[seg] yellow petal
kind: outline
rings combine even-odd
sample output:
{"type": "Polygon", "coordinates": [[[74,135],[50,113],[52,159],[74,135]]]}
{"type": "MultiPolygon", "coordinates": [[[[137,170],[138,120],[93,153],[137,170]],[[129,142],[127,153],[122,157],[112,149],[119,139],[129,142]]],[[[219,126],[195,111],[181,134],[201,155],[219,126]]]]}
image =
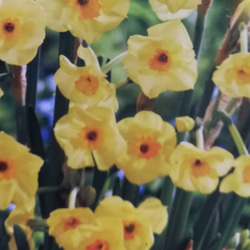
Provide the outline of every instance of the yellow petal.
{"type": "Polygon", "coordinates": [[[166,207],[162,205],[161,201],[159,199],[155,198],[149,198],[147,199],[139,205],[138,209],[138,213],[140,214],[149,220],[152,227],[154,233],[160,234],[166,226],[167,224],[168,219],[168,215],[166,207]]]}
{"type": "Polygon", "coordinates": [[[4,210],[7,209],[7,208],[11,202],[13,198],[14,193],[17,186],[17,183],[13,180],[8,180],[10,181],[4,180],[2,181],[0,181],[0,193],[1,191],[0,198],[0,210],[4,210]]]}

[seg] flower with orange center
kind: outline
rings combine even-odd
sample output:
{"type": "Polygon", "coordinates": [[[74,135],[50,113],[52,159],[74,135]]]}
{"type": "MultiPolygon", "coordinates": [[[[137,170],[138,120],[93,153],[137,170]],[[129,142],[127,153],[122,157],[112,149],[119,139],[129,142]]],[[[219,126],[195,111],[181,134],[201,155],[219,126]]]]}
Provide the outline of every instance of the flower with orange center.
{"type": "Polygon", "coordinates": [[[219,181],[219,177],[224,176],[230,170],[233,159],[233,156],[227,151],[223,149],[218,147],[214,147],[209,151],[201,150],[189,143],[184,142],[177,146],[170,158],[171,167],[169,174],[174,184],[179,187],[187,191],[198,191],[204,194],[208,194],[213,192],[217,187],[219,181]]]}
{"type": "Polygon", "coordinates": [[[0,59],[4,61],[9,64],[19,65],[23,65],[28,63],[35,57],[38,48],[41,44],[45,36],[45,20],[44,11],[37,2],[30,0],[2,0],[0,8],[0,59]]]}
{"type": "Polygon", "coordinates": [[[106,75],[102,72],[95,54],[91,48],[84,48],[80,46],[77,53],[80,58],[85,61],[86,66],[82,67],[78,67],[71,63],[66,57],[60,55],[60,67],[54,76],[54,80],[63,95],[72,102],[77,104],[91,106],[107,106],[115,111],[118,109],[118,105],[116,95],[115,84],[109,83],[106,79],[106,75]]]}
{"type": "Polygon", "coordinates": [[[241,156],[234,160],[233,164],[234,168],[234,171],[225,177],[222,181],[220,185],[220,192],[227,193],[231,192],[235,192],[238,195],[244,197],[250,197],[250,156],[244,155],[241,156]]]}
{"type": "Polygon", "coordinates": [[[129,8],[129,0],[39,0],[39,3],[45,8],[47,16],[47,24],[50,29],[60,32],[63,32],[68,30],[76,37],[83,39],[88,43],[93,43],[98,41],[102,37],[103,33],[109,30],[113,29],[121,23],[126,16],[128,12],[129,8]]]}
{"type": "Polygon", "coordinates": [[[59,209],[55,210],[52,212],[47,220],[47,223],[49,227],[49,234],[55,237],[56,241],[59,245],[59,246],[64,247],[68,245],[72,245],[72,248],[77,245],[79,241],[78,236],[78,230],[81,225],[92,224],[94,223],[94,213],[88,208],[76,208],[74,209],[59,209]]]}
{"type": "Polygon", "coordinates": [[[131,203],[127,201],[123,201],[120,197],[116,196],[112,196],[104,199],[97,207],[95,212],[96,216],[111,217],[117,218],[122,220],[124,233],[123,234],[124,243],[126,250],[133,250],[135,249],[146,250],[150,249],[153,244],[154,239],[152,234],[155,233],[160,234],[163,230],[167,224],[168,216],[166,208],[161,204],[160,200],[153,198],[149,198],[140,204],[138,208],[135,208],[131,203]]]}
{"type": "Polygon", "coordinates": [[[68,163],[69,167],[77,169],[89,166],[94,166],[94,158],[98,168],[101,170],[108,170],[117,160],[122,151],[124,151],[126,146],[124,141],[118,130],[113,112],[109,109],[105,107],[90,107],[85,110],[79,107],[73,107],[69,109],[69,113],[61,118],[57,123],[55,127],[55,135],[58,142],[63,149],[68,158],[68,163]]]}
{"type": "Polygon", "coordinates": [[[212,80],[214,81],[215,85],[217,85],[222,93],[228,96],[236,98],[241,97],[250,97],[250,53],[238,53],[229,56],[220,66],[218,66],[216,71],[214,72],[212,80]]]}
{"type": "Polygon", "coordinates": [[[118,123],[119,131],[127,142],[127,150],[119,158],[116,164],[118,168],[124,170],[126,176],[129,181],[135,184],[143,184],[151,181],[160,176],[166,176],[168,173],[168,166],[167,162],[176,144],[176,136],[174,128],[166,122],[162,121],[160,116],[150,111],[142,111],[137,113],[134,118],[125,118],[118,123]]]}
{"type": "Polygon", "coordinates": [[[34,218],[35,200],[36,199],[31,199],[31,200],[17,207],[13,210],[11,212],[8,217],[4,223],[6,231],[10,236],[10,239],[8,245],[9,245],[9,249],[14,250],[18,250],[17,248],[16,241],[14,235],[14,225],[17,224],[21,227],[27,238],[30,248],[30,249],[34,249],[34,243],[32,239],[33,233],[32,229],[28,226],[28,222],[29,220],[34,218]]]}
{"type": "Polygon", "coordinates": [[[124,66],[129,77],[136,83],[140,85],[144,94],[150,98],[156,98],[161,93],[167,90],[176,91],[180,91],[192,89],[195,83],[197,76],[197,64],[194,55],[193,47],[191,41],[185,28],[180,21],[170,21],[170,22],[159,24],[148,29],[148,37],[137,35],[132,36],[128,41],[128,53],[123,60],[124,66]]]}
{"type": "Polygon", "coordinates": [[[39,157],[30,153],[29,154],[29,149],[15,141],[13,138],[1,132],[0,135],[0,210],[6,209],[10,202],[14,202],[18,206],[28,201],[33,198],[36,192],[38,185],[38,173],[44,161],[39,157]],[[29,180],[27,183],[27,178],[29,180]]]}

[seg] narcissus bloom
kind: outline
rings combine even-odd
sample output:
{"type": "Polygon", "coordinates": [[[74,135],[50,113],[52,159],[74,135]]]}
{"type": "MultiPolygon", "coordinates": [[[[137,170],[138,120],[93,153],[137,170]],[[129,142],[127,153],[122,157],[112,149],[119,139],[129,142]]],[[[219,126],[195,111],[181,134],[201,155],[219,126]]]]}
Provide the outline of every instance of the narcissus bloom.
{"type": "Polygon", "coordinates": [[[0,97],[2,97],[4,93],[3,92],[1,88],[0,89],[0,97]]]}
{"type": "Polygon", "coordinates": [[[87,43],[91,43],[96,42],[100,39],[103,33],[109,30],[113,29],[121,23],[126,16],[128,12],[129,8],[129,0],[90,0],[92,1],[84,0],[39,0],[39,3],[45,8],[47,15],[48,22],[47,24],[50,29],[60,32],[63,32],[68,30],[75,36],[82,39],[86,40],[87,43]]]}
{"type": "MultiPolygon", "coordinates": [[[[195,1],[198,3],[196,4],[191,6],[195,6],[195,7],[189,8],[180,8],[179,10],[172,12],[169,8],[167,3],[171,1],[163,0],[149,0],[149,2],[151,6],[152,9],[160,20],[164,21],[176,19],[181,19],[185,18],[190,15],[194,8],[196,8],[196,7],[201,1],[202,0],[195,1]]],[[[178,1],[176,0],[173,2],[178,4],[178,1]]],[[[170,7],[172,7],[171,5],[170,3],[170,7]]]]}
{"type": "Polygon", "coordinates": [[[158,2],[167,5],[168,8],[170,12],[175,13],[180,10],[183,9],[195,9],[201,2],[201,0],[154,0],[151,2],[158,2]]]}
{"type": "Polygon", "coordinates": [[[230,170],[233,159],[232,154],[227,151],[223,149],[218,147],[214,147],[209,151],[201,150],[189,143],[183,142],[177,146],[170,158],[171,163],[170,176],[174,184],[179,187],[187,191],[198,191],[205,194],[211,193],[215,190],[217,186],[219,181],[219,177],[224,176],[230,170]]]}
{"type": "MultiPolygon", "coordinates": [[[[82,225],[79,229],[79,233],[82,233],[78,236],[81,240],[75,250],[125,250],[123,242],[123,226],[121,220],[116,218],[107,217],[103,218],[97,218],[95,221],[95,225],[82,225]]],[[[70,250],[73,248],[69,246],[64,250],[70,250]]]]}
{"type": "Polygon", "coordinates": [[[94,165],[93,156],[97,164],[97,167],[101,170],[108,170],[117,160],[122,151],[125,150],[125,143],[122,137],[119,133],[116,123],[114,113],[109,108],[103,107],[91,107],[85,110],[78,107],[73,107],[69,109],[69,113],[61,118],[57,123],[55,127],[55,135],[58,142],[63,149],[68,158],[68,165],[72,168],[81,168],[94,165]]]}
{"type": "Polygon", "coordinates": [[[51,213],[49,218],[47,219],[47,223],[49,227],[49,234],[55,237],[56,241],[59,245],[59,246],[64,247],[69,244],[73,247],[76,246],[79,240],[78,238],[77,231],[78,230],[80,225],[89,224],[93,224],[94,222],[94,213],[88,208],[76,208],[74,209],[59,209],[55,210],[51,213]]]}
{"type": "Polygon", "coordinates": [[[220,187],[220,192],[226,193],[230,192],[234,192],[240,196],[246,197],[250,197],[250,156],[242,155],[233,162],[234,170],[234,172],[225,177],[222,181],[220,187]]]}
{"type": "Polygon", "coordinates": [[[176,127],[178,132],[184,132],[192,130],[194,127],[195,123],[193,119],[190,117],[187,116],[183,117],[176,117],[176,127]]]}
{"type": "Polygon", "coordinates": [[[23,65],[28,63],[35,57],[38,48],[41,44],[45,36],[45,18],[44,13],[41,7],[37,2],[30,0],[2,0],[0,6],[0,59],[4,61],[9,64],[18,65],[23,65]]]}
{"type": "Polygon", "coordinates": [[[250,53],[238,53],[229,56],[220,66],[218,66],[216,71],[214,72],[212,80],[220,89],[222,93],[228,96],[236,98],[241,97],[250,97],[250,53]]]}
{"type": "Polygon", "coordinates": [[[64,96],[71,101],[75,103],[89,106],[104,105],[103,102],[109,99],[108,106],[109,104],[110,108],[116,111],[118,108],[118,102],[117,104],[115,85],[111,84],[106,80],[106,76],[101,70],[97,59],[94,53],[91,48],[84,48],[80,46],[77,53],[79,57],[85,61],[86,67],[78,67],[73,64],[65,57],[61,55],[60,58],[60,67],[56,73],[55,72],[54,80],[57,85],[64,96]]]}
{"type": "Polygon", "coordinates": [[[143,184],[151,181],[160,176],[164,176],[168,174],[168,168],[167,161],[175,147],[176,143],[176,134],[174,128],[169,123],[162,121],[160,116],[150,111],[142,111],[137,113],[134,118],[125,118],[118,123],[119,131],[127,142],[127,150],[119,158],[116,164],[118,168],[124,170],[126,176],[129,181],[135,184],[143,184]]]}
{"type": "Polygon", "coordinates": [[[106,216],[111,217],[118,218],[122,220],[123,228],[123,237],[126,250],[146,250],[150,249],[153,244],[154,240],[153,233],[160,234],[166,226],[168,220],[168,216],[166,208],[161,203],[159,199],[153,198],[149,198],[140,204],[138,208],[135,208],[130,202],[122,200],[119,196],[116,196],[106,198],[102,201],[100,203],[95,212],[96,216],[106,216]]]}
{"type": "Polygon", "coordinates": [[[4,224],[5,224],[6,231],[11,237],[9,243],[9,248],[12,250],[17,250],[17,248],[14,236],[14,225],[17,224],[21,227],[25,234],[29,243],[30,249],[30,250],[34,249],[34,244],[32,238],[33,231],[31,229],[28,225],[28,220],[32,219],[34,218],[35,200],[36,199],[31,199],[31,200],[26,203],[25,203],[11,211],[10,215],[9,215],[4,224]]]}
{"type": "Polygon", "coordinates": [[[12,137],[0,132],[0,210],[6,209],[10,202],[14,202],[18,206],[28,201],[33,198],[35,194],[38,187],[38,173],[44,161],[39,157],[30,153],[28,148],[19,143],[15,141],[12,137]]]}
{"type": "Polygon", "coordinates": [[[180,91],[192,89],[195,83],[197,76],[197,64],[194,58],[194,53],[192,43],[184,26],[180,21],[170,21],[170,22],[159,24],[148,29],[148,37],[137,35],[131,37],[128,41],[128,53],[124,58],[123,63],[129,77],[136,83],[140,85],[144,94],[150,98],[155,98],[161,93],[167,90],[180,91]]]}

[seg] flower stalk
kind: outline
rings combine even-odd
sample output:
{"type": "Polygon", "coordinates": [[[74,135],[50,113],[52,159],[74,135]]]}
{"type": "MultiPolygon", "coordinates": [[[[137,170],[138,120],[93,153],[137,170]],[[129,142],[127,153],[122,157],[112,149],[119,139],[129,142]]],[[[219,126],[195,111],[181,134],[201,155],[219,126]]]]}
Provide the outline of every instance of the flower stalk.
{"type": "Polygon", "coordinates": [[[128,52],[126,51],[122,53],[114,58],[106,64],[105,65],[101,67],[101,70],[104,72],[102,73],[107,73],[117,65],[122,62],[123,58],[127,55],[128,52]]]}

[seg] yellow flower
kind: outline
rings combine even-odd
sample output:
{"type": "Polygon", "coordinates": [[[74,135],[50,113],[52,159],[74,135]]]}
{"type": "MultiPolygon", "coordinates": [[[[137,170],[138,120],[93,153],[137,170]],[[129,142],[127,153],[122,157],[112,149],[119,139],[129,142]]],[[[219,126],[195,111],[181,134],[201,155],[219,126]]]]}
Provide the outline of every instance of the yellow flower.
{"type": "Polygon", "coordinates": [[[69,30],[73,35],[82,39],[86,40],[87,43],[91,43],[96,42],[100,39],[103,33],[109,30],[113,29],[121,23],[126,16],[128,12],[129,8],[129,0],[93,0],[89,1],[85,0],[39,0],[39,3],[45,8],[47,15],[48,22],[47,24],[50,29],[61,32],[69,30]]]}
{"type": "Polygon", "coordinates": [[[36,192],[38,185],[38,173],[44,161],[39,157],[30,153],[29,154],[29,149],[15,141],[13,138],[1,132],[0,135],[0,210],[6,209],[8,206],[10,201],[14,202],[18,206],[28,201],[33,198],[36,192]]]}
{"type": "Polygon", "coordinates": [[[195,59],[191,41],[185,28],[180,21],[170,21],[170,22],[159,24],[148,29],[149,36],[145,37],[137,35],[131,37],[128,41],[128,53],[124,58],[123,63],[129,77],[136,83],[140,85],[144,94],[150,98],[155,98],[161,93],[167,90],[180,91],[192,89],[195,83],[197,76],[197,64],[195,59]]]}
{"type": "Polygon", "coordinates": [[[143,184],[151,181],[160,176],[164,176],[168,174],[168,168],[167,161],[175,147],[176,143],[176,134],[174,128],[166,122],[162,121],[160,116],[150,111],[142,111],[137,113],[134,118],[125,118],[118,123],[119,131],[127,142],[127,150],[119,158],[116,164],[118,168],[124,170],[126,176],[129,181],[135,184],[143,184]]]}
{"type": "Polygon", "coordinates": [[[236,98],[239,97],[250,97],[250,53],[238,53],[229,56],[221,65],[216,68],[218,69],[214,72],[212,80],[220,89],[222,93],[228,96],[236,98]]]}
{"type": "MultiPolygon", "coordinates": [[[[149,2],[151,6],[152,9],[160,20],[164,21],[176,19],[183,19],[190,15],[193,10],[193,8],[189,9],[186,9],[182,8],[175,12],[171,12],[169,9],[167,1],[153,0],[149,0],[149,2]]],[[[174,1],[177,2],[176,0],[174,1]]],[[[199,0],[198,2],[200,2],[199,0]]]]}
{"type": "Polygon", "coordinates": [[[170,12],[175,13],[180,10],[183,9],[195,9],[201,2],[201,0],[154,0],[152,1],[158,2],[167,6],[170,11],[170,12]]]}
{"type": "Polygon", "coordinates": [[[67,115],[63,116],[57,123],[55,129],[55,135],[58,142],[65,152],[68,158],[68,165],[72,168],[81,168],[94,165],[93,156],[97,164],[97,165],[100,170],[106,170],[114,164],[121,153],[125,148],[125,143],[118,130],[113,112],[109,109],[105,107],[91,107],[85,110],[78,107],[72,107],[67,115]]]}
{"type": "Polygon", "coordinates": [[[9,64],[20,65],[26,64],[30,62],[35,56],[38,48],[41,44],[45,36],[45,17],[43,11],[37,2],[30,0],[1,0],[0,13],[0,59],[4,61],[9,64]]]}
{"type": "Polygon", "coordinates": [[[10,215],[8,217],[5,222],[5,227],[7,232],[11,237],[9,243],[9,248],[12,250],[17,250],[17,248],[14,236],[14,231],[13,227],[16,223],[17,224],[21,227],[26,235],[28,242],[29,242],[30,250],[34,249],[34,244],[32,239],[32,235],[33,233],[31,229],[27,224],[28,220],[33,218],[34,217],[35,199],[33,199],[29,201],[11,211],[10,215]]]}
{"type": "Polygon", "coordinates": [[[65,57],[61,55],[60,58],[60,67],[56,73],[55,72],[54,80],[57,85],[64,96],[71,101],[75,103],[89,106],[102,105],[104,101],[110,99],[108,103],[111,109],[118,110],[118,102],[117,104],[115,85],[111,84],[106,80],[106,76],[101,70],[97,59],[94,53],[91,48],[84,48],[80,46],[77,53],[79,57],[85,61],[86,67],[78,67],[73,64],[65,57]]]}
{"type": "Polygon", "coordinates": [[[204,194],[210,193],[214,191],[218,185],[219,177],[223,176],[230,170],[233,157],[229,152],[223,149],[218,147],[214,147],[209,151],[201,150],[189,143],[184,142],[177,146],[170,159],[171,163],[170,176],[174,184],[179,187],[187,191],[198,191],[204,194]]]}
{"type": "Polygon", "coordinates": [[[191,131],[194,127],[195,123],[193,119],[190,117],[187,116],[183,117],[176,117],[176,127],[178,132],[182,132],[191,131]]]}
{"type": "Polygon", "coordinates": [[[242,155],[234,161],[233,165],[234,167],[234,172],[225,177],[222,181],[220,187],[220,192],[227,193],[232,191],[239,195],[239,196],[248,197],[250,196],[250,156],[242,155]]]}
{"type": "Polygon", "coordinates": [[[149,198],[140,204],[138,208],[135,208],[129,201],[123,201],[119,196],[112,196],[114,197],[109,197],[100,202],[99,206],[96,209],[95,214],[98,216],[108,216],[121,219],[123,226],[123,234],[124,242],[126,250],[145,250],[150,249],[153,244],[154,240],[153,233],[160,234],[166,226],[168,218],[166,207],[164,207],[158,199],[154,198],[149,198]]]}
{"type": "Polygon", "coordinates": [[[80,225],[86,224],[90,224],[94,223],[94,213],[88,208],[77,208],[73,209],[59,209],[55,210],[51,213],[49,218],[47,219],[47,223],[49,227],[49,234],[55,237],[56,241],[59,245],[59,246],[64,247],[68,245],[72,245],[72,248],[78,244],[79,242],[78,235],[77,231],[78,231],[80,225]]]}
{"type": "MultiPolygon", "coordinates": [[[[82,225],[79,229],[79,237],[81,240],[75,250],[125,250],[123,242],[123,227],[120,219],[114,218],[109,218],[97,218],[95,221],[95,225],[82,225]],[[86,237],[81,237],[84,233],[86,237]]],[[[64,249],[66,250],[70,250],[73,248],[70,246],[64,249]]]]}

